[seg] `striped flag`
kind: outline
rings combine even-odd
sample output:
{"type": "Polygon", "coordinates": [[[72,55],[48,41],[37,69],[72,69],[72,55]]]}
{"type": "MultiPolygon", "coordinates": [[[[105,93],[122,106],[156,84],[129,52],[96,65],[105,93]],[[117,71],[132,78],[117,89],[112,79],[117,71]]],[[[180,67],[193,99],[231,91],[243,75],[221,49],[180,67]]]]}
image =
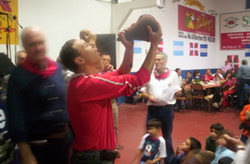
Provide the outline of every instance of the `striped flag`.
{"type": "Polygon", "coordinates": [[[176,56],[183,56],[184,54],[184,42],[182,41],[174,41],[173,44],[173,55],[176,56]]]}
{"type": "Polygon", "coordinates": [[[199,50],[198,44],[199,43],[190,42],[190,56],[198,56],[199,55],[199,51],[198,48],[199,50]]]}
{"type": "Polygon", "coordinates": [[[238,69],[239,67],[239,59],[238,55],[229,55],[228,54],[227,59],[229,62],[229,64],[230,62],[233,67],[234,68],[238,69]]]}
{"type": "Polygon", "coordinates": [[[9,5],[9,1],[5,0],[0,0],[0,5],[2,9],[2,11],[12,12],[11,6],[9,5]]]}
{"type": "Polygon", "coordinates": [[[245,57],[250,57],[250,44],[246,44],[245,47],[245,57]]]}
{"type": "Polygon", "coordinates": [[[161,37],[160,44],[159,42],[158,47],[156,52],[158,53],[159,52],[163,52],[163,39],[161,37]]]}
{"type": "Polygon", "coordinates": [[[203,57],[207,57],[207,56],[208,52],[207,54],[208,46],[207,44],[200,44],[200,56],[203,57]]]}
{"type": "Polygon", "coordinates": [[[134,53],[135,54],[141,54],[142,52],[142,41],[138,40],[135,40],[134,43],[134,51],[133,49],[134,53]]]}

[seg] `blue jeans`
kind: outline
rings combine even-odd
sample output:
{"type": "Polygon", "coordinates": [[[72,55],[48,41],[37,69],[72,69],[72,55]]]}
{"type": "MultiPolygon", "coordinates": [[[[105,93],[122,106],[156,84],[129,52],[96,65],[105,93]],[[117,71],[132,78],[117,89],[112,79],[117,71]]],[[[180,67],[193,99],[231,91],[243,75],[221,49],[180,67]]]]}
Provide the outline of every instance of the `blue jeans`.
{"type": "Polygon", "coordinates": [[[162,130],[163,138],[164,138],[166,142],[167,158],[164,159],[165,163],[168,164],[176,164],[173,162],[174,156],[174,152],[172,144],[172,135],[173,125],[174,113],[173,109],[174,105],[168,105],[164,106],[148,106],[147,121],[151,119],[152,119],[156,118],[160,120],[162,124],[162,130]]]}

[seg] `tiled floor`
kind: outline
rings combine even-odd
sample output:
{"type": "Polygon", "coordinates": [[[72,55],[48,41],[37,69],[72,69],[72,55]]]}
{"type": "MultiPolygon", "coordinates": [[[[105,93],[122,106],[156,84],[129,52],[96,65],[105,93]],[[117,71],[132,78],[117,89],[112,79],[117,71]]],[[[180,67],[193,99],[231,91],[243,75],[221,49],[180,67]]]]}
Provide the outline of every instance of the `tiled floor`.
{"type": "MultiPolygon", "coordinates": [[[[175,148],[179,145],[189,137],[191,136],[199,139],[202,144],[203,148],[204,148],[205,139],[208,134],[209,136],[209,129],[210,125],[216,122],[219,122],[224,125],[225,129],[229,130],[236,135],[240,135],[241,131],[238,129],[240,121],[239,120],[239,113],[241,112],[232,109],[228,109],[222,112],[210,112],[195,110],[187,110],[179,112],[175,112],[174,125],[172,138],[174,147],[175,148]]],[[[134,105],[130,104],[122,104],[119,109],[119,119],[118,142],[120,147],[121,159],[116,160],[116,164],[131,164],[138,146],[140,142],[141,138],[145,132],[145,122],[147,110],[147,105],[143,103],[134,105]]]]}

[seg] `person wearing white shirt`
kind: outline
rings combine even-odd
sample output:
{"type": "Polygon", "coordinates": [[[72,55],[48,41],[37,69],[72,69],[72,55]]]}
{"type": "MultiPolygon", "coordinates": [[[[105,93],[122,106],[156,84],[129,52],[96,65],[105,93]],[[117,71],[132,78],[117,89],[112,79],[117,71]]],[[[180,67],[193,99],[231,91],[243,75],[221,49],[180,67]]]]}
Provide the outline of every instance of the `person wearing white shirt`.
{"type": "Polygon", "coordinates": [[[174,152],[172,144],[172,136],[171,138],[173,127],[173,121],[174,113],[173,108],[176,101],[176,97],[182,94],[177,73],[174,71],[170,71],[170,69],[166,67],[167,61],[167,55],[161,51],[160,53],[156,54],[155,63],[155,70],[151,75],[151,79],[149,83],[148,83],[146,87],[142,88],[142,94],[148,101],[148,105],[147,120],[156,118],[160,120],[162,124],[162,131],[163,137],[166,142],[167,158],[164,159],[165,163],[171,163],[174,158],[174,152]]]}

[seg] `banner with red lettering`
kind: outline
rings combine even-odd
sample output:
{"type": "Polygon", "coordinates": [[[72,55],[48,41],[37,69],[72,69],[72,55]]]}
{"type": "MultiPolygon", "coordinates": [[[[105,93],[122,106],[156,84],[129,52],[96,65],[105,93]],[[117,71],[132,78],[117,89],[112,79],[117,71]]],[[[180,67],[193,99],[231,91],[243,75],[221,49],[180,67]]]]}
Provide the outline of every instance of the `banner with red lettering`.
{"type": "Polygon", "coordinates": [[[243,11],[245,12],[240,12],[228,13],[220,14],[220,29],[221,49],[224,50],[243,49],[245,49],[245,45],[248,44],[250,44],[250,11],[243,11]]]}
{"type": "Polygon", "coordinates": [[[189,8],[179,5],[178,8],[178,23],[179,37],[192,39],[197,40],[214,42],[215,40],[215,16],[209,15],[203,12],[202,12],[189,8]]]}

